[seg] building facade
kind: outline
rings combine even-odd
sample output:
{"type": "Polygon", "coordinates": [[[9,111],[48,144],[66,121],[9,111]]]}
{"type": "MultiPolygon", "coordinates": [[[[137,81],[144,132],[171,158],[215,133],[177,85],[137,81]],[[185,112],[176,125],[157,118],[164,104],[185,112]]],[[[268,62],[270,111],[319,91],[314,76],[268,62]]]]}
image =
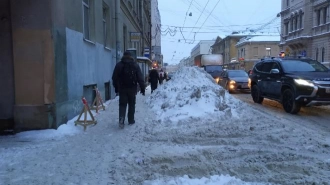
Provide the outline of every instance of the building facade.
{"type": "Polygon", "coordinates": [[[214,42],[214,40],[201,40],[197,45],[192,48],[190,58],[191,56],[192,66],[193,64],[193,63],[195,56],[202,54],[211,54],[212,50],[211,52],[211,47],[214,42]]]}
{"type": "Polygon", "coordinates": [[[330,0],[298,0],[294,1],[288,0],[282,0],[281,11],[281,38],[280,47],[287,55],[294,56],[300,55],[315,59],[321,62],[330,62],[330,0]]]}
{"type": "Polygon", "coordinates": [[[239,41],[242,38],[247,35],[234,34],[231,34],[222,39],[219,37],[215,40],[217,41],[213,41],[212,48],[212,54],[220,54],[223,56],[223,60],[224,64],[229,63],[232,59],[236,59],[237,53],[236,45],[239,41]]]}
{"type": "Polygon", "coordinates": [[[236,44],[237,52],[237,61],[235,61],[239,64],[235,66],[239,68],[237,69],[242,69],[247,71],[253,68],[254,64],[259,61],[260,61],[261,58],[268,57],[276,57],[280,53],[280,49],[279,45],[280,41],[280,36],[278,35],[269,35],[259,36],[251,35],[253,36],[248,36],[241,38],[239,42],[236,44]]]}
{"type": "Polygon", "coordinates": [[[0,59],[2,67],[0,85],[7,88],[0,90],[4,96],[0,96],[0,129],[13,129],[17,131],[40,129],[56,128],[70,119],[79,114],[83,106],[80,98],[85,97],[91,105],[95,97],[94,87],[97,87],[104,101],[115,97],[111,79],[113,68],[127,48],[136,48],[138,55],[143,53],[143,48],[151,45],[150,37],[143,37],[150,34],[151,26],[150,13],[150,1],[128,0],[79,0],[63,1],[41,0],[5,0],[0,2],[0,10],[2,14],[0,18],[0,39],[5,42],[0,43],[1,52],[0,59]]]}
{"type": "Polygon", "coordinates": [[[274,57],[278,56],[280,52],[279,44],[280,42],[280,36],[278,35],[269,35],[267,36],[249,36],[241,38],[239,42],[236,44],[237,54],[237,59],[240,59],[246,61],[257,61],[261,59],[259,58],[269,57],[273,56],[274,57]]]}
{"type": "Polygon", "coordinates": [[[163,58],[161,50],[161,18],[160,13],[158,7],[158,0],[151,0],[151,20],[152,28],[151,32],[152,48],[152,60],[157,62],[160,66],[164,66],[163,63],[163,58]]]}

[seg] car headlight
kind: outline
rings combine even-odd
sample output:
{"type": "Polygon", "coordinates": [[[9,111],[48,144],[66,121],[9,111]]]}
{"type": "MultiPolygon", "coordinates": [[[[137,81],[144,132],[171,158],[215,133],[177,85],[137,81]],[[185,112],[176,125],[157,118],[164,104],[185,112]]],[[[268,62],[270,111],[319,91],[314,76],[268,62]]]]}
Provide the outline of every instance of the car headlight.
{"type": "Polygon", "coordinates": [[[230,80],[229,83],[230,84],[234,84],[237,83],[233,80],[230,80]]]}
{"type": "Polygon", "coordinates": [[[312,86],[313,88],[314,85],[312,81],[308,80],[298,79],[294,79],[295,83],[297,83],[299,85],[308,86],[312,86]]]}
{"type": "Polygon", "coordinates": [[[219,78],[218,76],[216,79],[215,77],[215,82],[218,83],[220,79],[219,78]]]}

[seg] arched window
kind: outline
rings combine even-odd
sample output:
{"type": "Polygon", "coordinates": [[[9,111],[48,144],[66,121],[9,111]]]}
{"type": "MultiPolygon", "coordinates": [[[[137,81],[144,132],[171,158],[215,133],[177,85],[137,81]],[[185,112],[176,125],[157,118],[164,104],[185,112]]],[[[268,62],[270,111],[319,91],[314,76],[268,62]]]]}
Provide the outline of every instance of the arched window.
{"type": "Polygon", "coordinates": [[[316,49],[315,60],[318,60],[319,51],[317,47],[316,49]]]}
{"type": "Polygon", "coordinates": [[[325,52],[325,48],[323,46],[321,56],[321,62],[324,62],[325,52]]]}

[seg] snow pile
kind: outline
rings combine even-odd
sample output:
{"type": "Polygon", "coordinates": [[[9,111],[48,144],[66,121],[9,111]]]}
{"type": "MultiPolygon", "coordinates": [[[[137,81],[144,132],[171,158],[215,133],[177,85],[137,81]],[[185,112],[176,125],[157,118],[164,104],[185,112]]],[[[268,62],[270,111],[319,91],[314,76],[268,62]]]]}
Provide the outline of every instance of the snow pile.
{"type": "Polygon", "coordinates": [[[211,116],[217,118],[224,116],[237,117],[236,109],[239,107],[240,101],[234,98],[215,82],[211,75],[210,75],[202,69],[197,67],[182,67],[174,74],[171,80],[158,87],[146,100],[146,102],[150,108],[154,111],[158,120],[174,122],[182,120],[205,117],[210,118],[211,116]]]}
{"type": "Polygon", "coordinates": [[[262,183],[253,183],[245,182],[241,180],[234,177],[232,177],[228,175],[224,175],[218,176],[219,175],[212,176],[209,178],[205,178],[205,177],[198,179],[193,179],[191,178],[187,175],[185,175],[185,176],[177,178],[173,180],[167,180],[169,181],[164,180],[146,181],[145,181],[143,185],[190,185],[262,185],[262,183]]]}

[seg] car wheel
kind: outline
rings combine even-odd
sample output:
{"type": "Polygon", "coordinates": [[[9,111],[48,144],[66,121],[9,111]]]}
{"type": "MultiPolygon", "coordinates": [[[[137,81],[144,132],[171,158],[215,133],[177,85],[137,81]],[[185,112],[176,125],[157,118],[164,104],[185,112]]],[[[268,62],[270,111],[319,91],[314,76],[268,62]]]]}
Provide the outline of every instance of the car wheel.
{"type": "Polygon", "coordinates": [[[264,98],[261,96],[260,90],[258,86],[257,85],[253,85],[251,89],[251,95],[254,102],[257,103],[261,104],[262,103],[264,98]]]}
{"type": "Polygon", "coordinates": [[[299,112],[301,107],[301,106],[294,98],[294,94],[292,90],[291,89],[287,89],[283,92],[282,99],[282,103],[284,110],[288,113],[295,114],[299,112]]]}

